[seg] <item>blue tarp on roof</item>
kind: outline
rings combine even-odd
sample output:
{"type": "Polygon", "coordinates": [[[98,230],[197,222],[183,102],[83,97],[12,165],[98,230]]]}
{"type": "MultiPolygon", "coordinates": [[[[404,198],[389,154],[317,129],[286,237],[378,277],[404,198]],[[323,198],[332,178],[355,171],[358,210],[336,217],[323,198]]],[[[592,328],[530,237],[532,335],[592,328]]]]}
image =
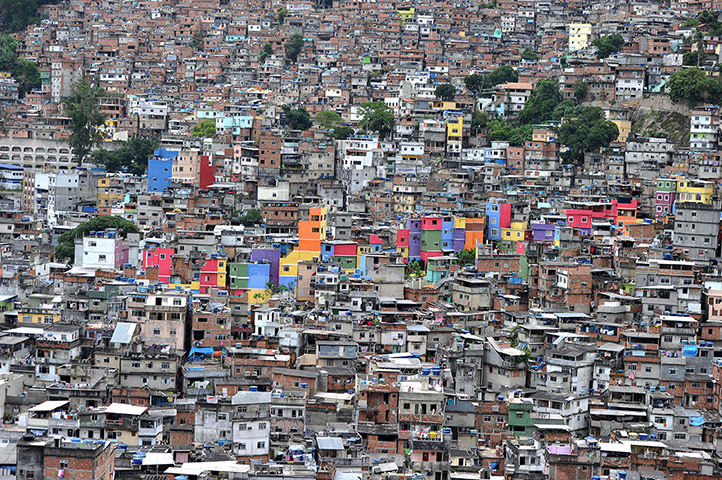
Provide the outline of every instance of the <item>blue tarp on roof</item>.
{"type": "Polygon", "coordinates": [[[689,425],[694,427],[703,425],[706,423],[705,419],[701,416],[694,416],[689,418],[689,425]]]}
{"type": "Polygon", "coordinates": [[[685,345],[683,348],[683,356],[688,357],[696,357],[698,353],[698,349],[697,345],[685,345]]]}
{"type": "Polygon", "coordinates": [[[195,354],[209,355],[213,356],[213,347],[192,347],[189,354],[191,356],[195,354]]]}

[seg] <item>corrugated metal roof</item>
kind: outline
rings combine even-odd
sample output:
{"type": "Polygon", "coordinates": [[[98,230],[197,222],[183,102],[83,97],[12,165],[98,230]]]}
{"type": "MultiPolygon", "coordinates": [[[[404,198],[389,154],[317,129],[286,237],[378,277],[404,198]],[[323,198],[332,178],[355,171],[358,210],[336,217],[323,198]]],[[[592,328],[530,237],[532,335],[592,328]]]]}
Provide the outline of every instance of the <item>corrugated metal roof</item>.
{"type": "Polygon", "coordinates": [[[319,450],[344,450],[343,443],[342,439],[338,437],[317,437],[316,439],[318,446],[319,450]]]}
{"type": "Polygon", "coordinates": [[[124,323],[122,322],[117,324],[114,331],[111,339],[111,343],[130,344],[137,324],[133,323],[124,323]]]}

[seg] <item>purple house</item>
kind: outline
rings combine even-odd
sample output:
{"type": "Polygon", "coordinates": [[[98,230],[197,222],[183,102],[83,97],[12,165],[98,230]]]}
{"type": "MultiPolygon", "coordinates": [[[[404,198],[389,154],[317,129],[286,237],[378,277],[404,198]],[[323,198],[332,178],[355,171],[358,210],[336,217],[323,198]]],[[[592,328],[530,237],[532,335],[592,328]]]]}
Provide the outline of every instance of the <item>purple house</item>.
{"type": "Polygon", "coordinates": [[[407,219],[407,228],[409,231],[409,254],[408,252],[409,259],[419,259],[421,255],[421,219],[407,219]]]}
{"type": "Polygon", "coordinates": [[[553,243],[555,236],[555,225],[546,223],[532,223],[531,226],[533,238],[532,239],[533,242],[544,242],[553,243]]]}
{"type": "Polygon", "coordinates": [[[453,236],[452,240],[453,248],[454,252],[458,252],[464,249],[466,232],[464,228],[453,228],[453,236]]]}
{"type": "Polygon", "coordinates": [[[251,252],[251,261],[256,262],[266,260],[270,263],[270,272],[269,279],[273,284],[278,285],[279,283],[279,274],[281,251],[276,249],[254,249],[251,252]]]}

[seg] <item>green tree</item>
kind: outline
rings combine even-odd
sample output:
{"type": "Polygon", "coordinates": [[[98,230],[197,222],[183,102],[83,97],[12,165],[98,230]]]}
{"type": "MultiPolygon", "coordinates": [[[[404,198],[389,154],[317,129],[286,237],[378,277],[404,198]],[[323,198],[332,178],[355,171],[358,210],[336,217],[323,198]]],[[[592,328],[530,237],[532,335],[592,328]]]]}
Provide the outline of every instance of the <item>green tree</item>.
{"type": "Polygon", "coordinates": [[[580,80],[576,80],[573,86],[574,90],[574,95],[577,102],[582,102],[587,99],[588,93],[588,87],[587,83],[580,80]]]}
{"type": "Polygon", "coordinates": [[[14,69],[17,62],[17,40],[13,37],[3,33],[0,37],[0,71],[5,72],[12,72],[14,69]]]}
{"type": "Polygon", "coordinates": [[[287,14],[288,14],[288,10],[284,7],[280,7],[277,11],[277,19],[279,24],[282,25],[287,14]]]}
{"type": "Polygon", "coordinates": [[[704,11],[697,15],[698,24],[697,28],[702,31],[711,36],[722,36],[722,23],[719,19],[719,12],[714,11],[704,11]]]}
{"type": "Polygon", "coordinates": [[[454,86],[448,83],[438,85],[435,89],[435,97],[443,101],[453,101],[456,94],[456,90],[454,86]]]}
{"type": "Polygon", "coordinates": [[[698,67],[687,67],[671,75],[667,85],[669,89],[671,100],[675,102],[685,100],[689,106],[693,106],[703,101],[709,101],[716,102],[722,94],[722,86],[717,79],[707,76],[703,70],[698,67]]]}
{"type": "MultiPolygon", "coordinates": [[[[697,66],[700,66],[700,62],[706,59],[704,52],[704,34],[698,30],[695,36],[696,45],[697,49],[696,51],[697,55],[696,56],[697,66]]],[[[684,55],[683,58],[684,60],[684,55]]]]}
{"type": "Polygon", "coordinates": [[[315,116],[314,121],[322,128],[328,131],[327,136],[340,140],[346,139],[354,133],[353,128],[344,125],[344,120],[336,111],[322,111],[315,116]]]}
{"type": "Polygon", "coordinates": [[[330,134],[331,137],[338,140],[344,140],[354,134],[354,129],[351,127],[345,126],[341,126],[334,129],[330,134]]]}
{"type": "Polygon", "coordinates": [[[582,164],[585,152],[596,152],[606,147],[618,137],[619,133],[618,127],[611,121],[606,120],[603,109],[597,107],[584,107],[581,111],[580,116],[564,121],[559,129],[558,139],[567,149],[562,155],[565,161],[582,164]]]}
{"type": "Polygon", "coordinates": [[[71,120],[72,130],[69,139],[69,143],[79,164],[83,162],[94,146],[98,145],[103,139],[103,129],[105,118],[98,108],[98,98],[105,95],[105,91],[100,87],[90,84],[87,78],[83,77],[73,84],[70,96],[63,100],[64,111],[71,120]]]}
{"type": "Polygon", "coordinates": [[[498,68],[485,77],[484,84],[484,88],[487,89],[492,88],[500,84],[518,81],[518,72],[510,66],[506,65],[498,68]]]}
{"type": "Polygon", "coordinates": [[[286,124],[293,130],[308,130],[312,125],[312,121],[309,113],[304,106],[293,108],[289,105],[283,105],[282,109],[285,116],[286,124]]]}
{"type": "Polygon", "coordinates": [[[211,138],[215,136],[216,132],[216,125],[214,120],[210,119],[204,119],[198,124],[193,127],[192,131],[192,135],[199,138],[211,138]]]}
{"type": "Polygon", "coordinates": [[[67,259],[74,262],[74,242],[76,238],[82,238],[92,231],[104,231],[108,229],[117,229],[123,238],[129,233],[138,233],[139,229],[134,223],[120,217],[108,216],[99,216],[88,221],[65,233],[58,238],[58,244],[55,250],[55,258],[60,261],[67,259]]]}
{"type": "Polygon", "coordinates": [[[379,101],[362,103],[360,111],[362,116],[361,126],[366,130],[377,132],[382,139],[392,132],[394,121],[394,115],[392,110],[383,102],[379,101]]]}
{"type": "Polygon", "coordinates": [[[408,263],[405,270],[406,272],[406,276],[410,278],[422,277],[426,275],[426,269],[423,260],[413,260],[408,263]]]}
{"type": "Polygon", "coordinates": [[[38,23],[41,19],[39,12],[39,8],[41,4],[49,4],[58,3],[60,0],[0,0],[0,21],[3,31],[12,33],[24,30],[30,24],[38,23]]]}
{"type": "Polygon", "coordinates": [[[697,51],[691,51],[689,52],[685,52],[683,55],[683,65],[686,66],[698,66],[699,64],[699,55],[697,51]]]}
{"type": "Polygon", "coordinates": [[[256,209],[251,209],[238,219],[240,223],[245,226],[252,226],[264,223],[264,220],[260,212],[256,209]]]}
{"type": "Polygon", "coordinates": [[[40,74],[37,65],[33,62],[18,57],[17,52],[17,42],[15,38],[3,33],[0,37],[0,71],[10,73],[16,81],[18,85],[18,92],[21,99],[28,92],[35,88],[40,88],[41,84],[40,74]]]}
{"type": "Polygon", "coordinates": [[[472,74],[464,78],[464,82],[466,87],[468,91],[474,94],[479,94],[483,90],[484,84],[484,76],[480,74],[472,74]]]}
{"type": "Polygon", "coordinates": [[[555,110],[562,101],[562,96],[559,88],[559,84],[554,80],[548,79],[543,79],[536,84],[523,109],[519,114],[519,121],[521,124],[538,123],[542,123],[559,119],[554,117],[555,110]]]}
{"type": "Polygon", "coordinates": [[[537,61],[539,58],[538,54],[529,48],[525,48],[521,55],[521,59],[523,60],[532,61],[537,61]]]}
{"type": "Polygon", "coordinates": [[[506,65],[498,68],[486,75],[478,74],[473,74],[465,77],[464,82],[467,89],[474,94],[478,94],[484,90],[493,88],[497,85],[518,81],[518,73],[510,66],[506,65]]]}
{"type": "Polygon", "coordinates": [[[477,134],[483,130],[486,129],[489,121],[488,115],[486,113],[479,110],[474,110],[472,114],[471,126],[471,130],[473,134],[477,134]]]}
{"type": "Polygon", "coordinates": [[[18,84],[18,91],[20,96],[23,97],[29,92],[35,89],[39,89],[41,86],[41,81],[39,69],[34,62],[19,58],[17,63],[13,72],[13,76],[16,80],[18,84]]]}
{"type": "Polygon", "coordinates": [[[562,69],[566,68],[567,64],[567,58],[563,56],[561,57],[560,58],[560,65],[562,69]]]}
{"type": "Polygon", "coordinates": [[[294,33],[284,45],[285,51],[285,55],[287,59],[293,62],[297,61],[298,56],[303,49],[304,43],[303,35],[299,33],[294,33]]]}
{"type": "Polygon", "coordinates": [[[533,130],[533,126],[529,124],[516,127],[513,126],[504,120],[491,120],[489,123],[491,141],[504,141],[509,142],[511,146],[524,146],[526,142],[532,139],[533,130]]]}
{"type": "Polygon", "coordinates": [[[609,57],[612,53],[618,52],[621,47],[625,44],[624,38],[619,34],[614,34],[601,37],[593,41],[591,44],[597,48],[596,54],[597,58],[601,59],[609,57]]]}
{"type": "Polygon", "coordinates": [[[465,265],[476,265],[476,253],[471,249],[460,250],[457,254],[457,257],[459,261],[460,265],[464,266],[465,265]]]}
{"type": "Polygon", "coordinates": [[[204,34],[202,31],[198,31],[194,33],[193,33],[191,41],[189,45],[192,49],[197,50],[202,50],[203,43],[204,39],[204,34]]]}
{"type": "Polygon", "coordinates": [[[259,60],[261,64],[265,63],[266,59],[271,55],[273,54],[273,47],[271,43],[270,42],[266,42],[263,46],[263,47],[259,55],[259,60]]]}
{"type": "Polygon", "coordinates": [[[328,130],[334,129],[340,126],[343,126],[344,124],[343,118],[337,112],[328,110],[320,112],[315,116],[314,121],[322,128],[328,130]]]}
{"type": "Polygon", "coordinates": [[[104,150],[94,150],[91,156],[94,163],[104,166],[107,172],[115,172],[124,171],[136,175],[143,175],[147,169],[148,161],[153,155],[159,144],[158,140],[154,138],[133,137],[122,145],[120,148],[110,151],[104,150]]]}

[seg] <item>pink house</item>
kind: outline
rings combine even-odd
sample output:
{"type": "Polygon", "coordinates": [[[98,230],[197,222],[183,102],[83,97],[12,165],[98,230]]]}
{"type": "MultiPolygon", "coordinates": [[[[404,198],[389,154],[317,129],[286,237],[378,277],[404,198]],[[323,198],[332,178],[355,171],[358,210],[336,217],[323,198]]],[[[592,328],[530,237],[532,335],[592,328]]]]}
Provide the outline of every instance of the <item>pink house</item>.
{"type": "Polygon", "coordinates": [[[600,219],[606,217],[605,212],[601,211],[595,211],[588,209],[567,209],[564,211],[567,218],[568,225],[574,228],[577,228],[587,233],[591,234],[592,230],[592,223],[593,219],[600,219]]]}
{"type": "Polygon", "coordinates": [[[142,262],[144,271],[147,271],[148,267],[157,266],[158,268],[158,279],[163,283],[169,283],[169,278],[172,272],[173,257],[175,252],[173,248],[154,248],[150,250],[146,250],[143,254],[142,262]]]}

